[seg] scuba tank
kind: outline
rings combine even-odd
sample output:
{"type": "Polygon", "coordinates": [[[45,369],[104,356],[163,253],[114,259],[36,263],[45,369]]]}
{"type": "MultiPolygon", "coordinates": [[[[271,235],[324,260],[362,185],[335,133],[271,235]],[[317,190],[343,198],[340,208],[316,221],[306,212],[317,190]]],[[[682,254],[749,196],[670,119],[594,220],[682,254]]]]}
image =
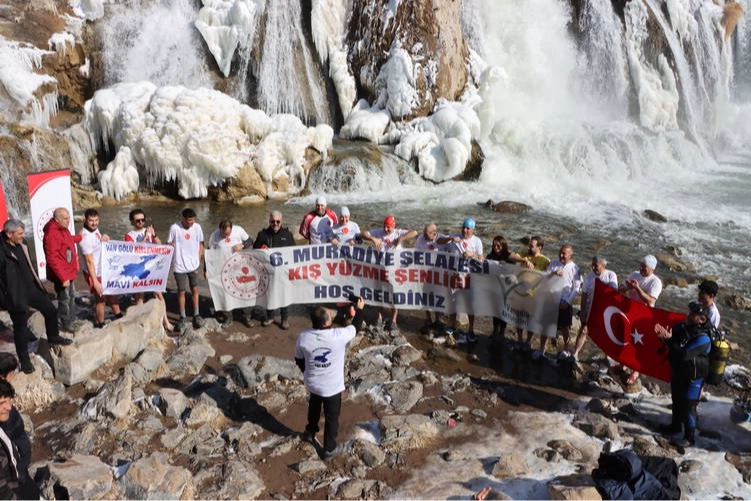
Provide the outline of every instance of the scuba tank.
{"type": "Polygon", "coordinates": [[[725,331],[714,330],[712,333],[712,345],[709,357],[709,373],[706,380],[708,384],[718,385],[722,382],[726,366],[729,359],[730,349],[729,343],[725,338],[725,331]]]}

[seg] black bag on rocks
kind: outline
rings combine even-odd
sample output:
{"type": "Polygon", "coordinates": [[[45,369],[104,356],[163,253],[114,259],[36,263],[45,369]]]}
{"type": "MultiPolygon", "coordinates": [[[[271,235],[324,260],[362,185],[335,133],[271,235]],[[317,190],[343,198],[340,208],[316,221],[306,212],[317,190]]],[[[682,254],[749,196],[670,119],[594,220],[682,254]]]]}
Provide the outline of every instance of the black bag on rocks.
{"type": "Polygon", "coordinates": [[[668,499],[680,499],[680,490],[677,485],[677,477],[678,469],[674,459],[649,456],[640,457],[629,449],[622,449],[611,453],[603,451],[598,460],[598,467],[592,471],[592,477],[598,491],[604,499],[623,500],[668,499]]]}

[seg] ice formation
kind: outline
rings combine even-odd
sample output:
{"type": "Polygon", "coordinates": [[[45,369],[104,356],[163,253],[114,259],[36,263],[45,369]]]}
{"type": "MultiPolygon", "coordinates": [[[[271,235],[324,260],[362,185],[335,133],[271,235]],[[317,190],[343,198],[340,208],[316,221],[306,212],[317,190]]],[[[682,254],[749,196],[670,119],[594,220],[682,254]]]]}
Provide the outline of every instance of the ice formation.
{"type": "Polygon", "coordinates": [[[71,8],[78,17],[90,20],[94,20],[102,18],[104,15],[104,6],[105,0],[69,0],[69,4],[71,8]]]}
{"type": "Polygon", "coordinates": [[[366,100],[360,100],[352,110],[346,122],[340,130],[340,137],[347,139],[366,139],[374,143],[378,144],[391,120],[388,112],[375,106],[371,107],[366,100]]]}
{"type": "Polygon", "coordinates": [[[177,182],[179,195],[187,199],[207,196],[209,185],[219,185],[235,175],[247,163],[253,163],[270,193],[274,179],[287,176],[289,193],[296,193],[305,186],[304,155],[306,147],[311,146],[324,153],[331,147],[333,131],[327,124],[308,129],[298,117],[287,115],[267,116],[264,112],[253,109],[217,91],[202,88],[193,90],[178,86],[157,87],[148,82],[118,84],[110,88],[97,91],[92,99],[86,103],[85,122],[94,143],[109,151],[112,147],[117,156],[100,178],[103,193],[121,197],[139,188],[132,178],[132,170],[142,170],[150,184],[165,180],[177,182]],[[122,153],[123,148],[129,148],[130,152],[122,153]]]}
{"type": "Polygon", "coordinates": [[[259,10],[258,5],[251,0],[204,0],[195,24],[225,77],[229,76],[232,60],[238,45],[242,46],[251,43],[255,27],[257,14],[259,10]]]}

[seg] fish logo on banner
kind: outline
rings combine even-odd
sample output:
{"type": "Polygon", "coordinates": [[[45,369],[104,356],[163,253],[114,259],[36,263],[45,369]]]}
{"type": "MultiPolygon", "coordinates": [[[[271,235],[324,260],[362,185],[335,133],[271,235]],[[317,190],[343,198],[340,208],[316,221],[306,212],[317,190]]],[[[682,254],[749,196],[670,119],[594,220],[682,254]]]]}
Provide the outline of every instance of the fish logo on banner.
{"type": "Polygon", "coordinates": [[[685,315],[656,308],[634,301],[598,280],[595,284],[595,289],[587,327],[591,338],[607,355],[630,368],[664,381],[669,381],[671,377],[671,369],[664,352],[664,343],[656,336],[655,329],[656,324],[672,326],[684,320],[685,315]]]}

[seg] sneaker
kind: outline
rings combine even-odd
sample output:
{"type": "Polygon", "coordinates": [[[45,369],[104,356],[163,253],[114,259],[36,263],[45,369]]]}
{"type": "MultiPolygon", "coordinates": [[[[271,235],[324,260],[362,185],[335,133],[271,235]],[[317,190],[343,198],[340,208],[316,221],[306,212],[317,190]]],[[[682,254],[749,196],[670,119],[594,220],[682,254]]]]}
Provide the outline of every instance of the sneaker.
{"type": "Polygon", "coordinates": [[[571,354],[567,351],[563,350],[565,351],[560,352],[557,357],[559,361],[560,360],[568,360],[571,358],[571,354]]]}
{"type": "Polygon", "coordinates": [[[196,328],[200,328],[204,326],[205,324],[205,320],[199,315],[195,315],[193,318],[193,323],[196,328]]]}
{"type": "Polygon", "coordinates": [[[531,358],[534,360],[539,360],[542,356],[543,358],[543,352],[540,350],[534,350],[531,355],[531,358]]]}
{"type": "Polygon", "coordinates": [[[72,340],[58,335],[59,336],[54,336],[48,337],[48,343],[51,344],[55,344],[63,346],[71,345],[73,342],[72,340]]]}
{"type": "Polygon", "coordinates": [[[264,327],[266,327],[271,326],[274,322],[274,320],[270,318],[269,318],[265,320],[264,320],[261,325],[264,327]]]}
{"type": "Polygon", "coordinates": [[[25,360],[21,360],[20,363],[20,370],[26,374],[30,374],[36,371],[34,366],[29,359],[25,360]]]}
{"type": "Polygon", "coordinates": [[[178,319],[178,320],[174,325],[174,332],[178,333],[182,333],[184,331],[186,323],[187,323],[187,318],[183,317],[182,317],[178,319]]]}
{"type": "Polygon", "coordinates": [[[474,331],[470,330],[467,334],[467,341],[470,343],[477,343],[479,339],[477,335],[476,335],[474,331]]]}
{"type": "Polygon", "coordinates": [[[301,440],[315,445],[317,442],[315,435],[307,430],[305,430],[300,436],[301,440]]]}
{"type": "Polygon", "coordinates": [[[94,321],[93,325],[94,325],[95,328],[100,329],[104,328],[106,324],[103,322],[94,321]]]}
{"type": "Polygon", "coordinates": [[[385,329],[389,332],[392,333],[398,331],[398,326],[396,322],[387,321],[385,329]]]}
{"type": "Polygon", "coordinates": [[[241,321],[244,326],[248,328],[251,328],[255,326],[255,324],[249,315],[244,315],[241,321]]]}
{"type": "Polygon", "coordinates": [[[124,313],[122,312],[118,312],[114,317],[115,321],[116,320],[120,319],[124,317],[124,313]]]}
{"type": "Polygon", "coordinates": [[[290,324],[288,320],[286,319],[281,321],[281,329],[285,330],[289,330],[290,328],[290,324]]]}

